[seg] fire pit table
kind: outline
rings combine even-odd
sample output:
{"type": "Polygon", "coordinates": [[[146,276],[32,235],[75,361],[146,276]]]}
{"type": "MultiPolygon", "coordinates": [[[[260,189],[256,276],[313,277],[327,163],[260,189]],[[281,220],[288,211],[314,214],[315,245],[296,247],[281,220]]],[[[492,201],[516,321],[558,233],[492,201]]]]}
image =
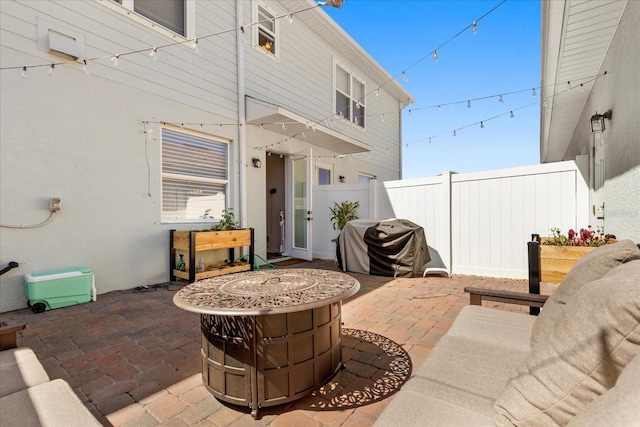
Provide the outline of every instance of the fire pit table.
{"type": "Polygon", "coordinates": [[[202,280],[184,287],[173,297],[174,304],[185,310],[199,313],[201,317],[201,346],[203,383],[216,398],[237,405],[249,406],[255,419],[259,408],[287,403],[309,394],[332,378],[342,366],[342,347],[341,312],[342,300],[354,295],[360,288],[359,281],[346,274],[332,271],[311,269],[279,269],[273,270],[244,272],[202,280]]]}

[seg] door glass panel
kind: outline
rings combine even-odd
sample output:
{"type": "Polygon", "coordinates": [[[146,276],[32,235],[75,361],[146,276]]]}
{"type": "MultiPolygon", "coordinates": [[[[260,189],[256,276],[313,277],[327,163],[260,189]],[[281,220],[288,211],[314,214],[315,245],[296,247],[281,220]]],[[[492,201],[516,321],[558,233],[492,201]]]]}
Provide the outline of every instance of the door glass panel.
{"type": "Polygon", "coordinates": [[[304,157],[293,161],[294,171],[294,247],[307,249],[307,238],[308,216],[307,212],[308,208],[307,193],[307,159],[304,157]]]}

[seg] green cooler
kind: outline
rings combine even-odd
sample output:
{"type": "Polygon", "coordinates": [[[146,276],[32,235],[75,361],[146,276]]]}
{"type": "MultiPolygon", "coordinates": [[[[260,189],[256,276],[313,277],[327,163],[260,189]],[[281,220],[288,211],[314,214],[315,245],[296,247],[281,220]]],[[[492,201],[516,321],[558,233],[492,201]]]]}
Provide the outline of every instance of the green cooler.
{"type": "Polygon", "coordinates": [[[90,269],[83,267],[74,267],[34,273],[24,275],[25,291],[29,305],[34,313],[38,313],[43,312],[47,309],[54,309],[96,300],[96,292],[94,276],[90,269]]]}

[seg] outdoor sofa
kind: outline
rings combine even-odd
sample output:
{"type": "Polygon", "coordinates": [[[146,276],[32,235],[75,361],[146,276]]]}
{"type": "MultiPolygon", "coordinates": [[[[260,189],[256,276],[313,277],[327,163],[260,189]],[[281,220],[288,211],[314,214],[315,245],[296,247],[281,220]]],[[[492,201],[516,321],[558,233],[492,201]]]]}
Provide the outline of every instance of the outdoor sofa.
{"type": "Polygon", "coordinates": [[[548,299],[544,296],[469,288],[472,304],[463,308],[449,330],[436,344],[423,363],[390,402],[374,426],[560,426],[640,426],[640,249],[628,239],[598,248],[580,260],[548,299]],[[483,299],[499,301],[543,306],[539,316],[504,311],[479,305],[483,299]]]}
{"type": "Polygon", "coordinates": [[[25,427],[42,426],[88,427],[101,425],[77,396],[66,381],[59,379],[51,380],[33,351],[26,347],[16,348],[16,335],[18,331],[24,329],[25,325],[11,325],[1,324],[0,329],[0,426],[6,427],[15,426],[25,427]]]}

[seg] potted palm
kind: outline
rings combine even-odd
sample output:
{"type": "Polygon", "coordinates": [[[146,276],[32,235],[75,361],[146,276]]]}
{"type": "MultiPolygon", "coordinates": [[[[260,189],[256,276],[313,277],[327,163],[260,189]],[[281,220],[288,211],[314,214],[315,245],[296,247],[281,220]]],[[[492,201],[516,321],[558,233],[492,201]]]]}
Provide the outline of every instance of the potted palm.
{"type": "MultiPolygon", "coordinates": [[[[359,207],[359,201],[354,202],[344,201],[339,204],[335,201],[333,207],[329,207],[331,214],[330,219],[334,230],[342,231],[347,222],[358,219],[357,210],[359,207]]],[[[338,262],[339,268],[342,269],[342,262],[339,243],[340,234],[335,238],[331,240],[336,243],[336,255],[338,262]]]]}

